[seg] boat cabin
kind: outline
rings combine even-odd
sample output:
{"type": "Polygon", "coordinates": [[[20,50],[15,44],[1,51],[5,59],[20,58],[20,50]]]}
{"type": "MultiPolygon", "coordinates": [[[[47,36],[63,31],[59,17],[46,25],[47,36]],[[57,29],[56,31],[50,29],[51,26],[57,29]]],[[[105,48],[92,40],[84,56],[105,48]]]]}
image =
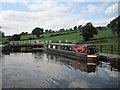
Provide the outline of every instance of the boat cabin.
{"type": "Polygon", "coordinates": [[[96,53],[96,46],[95,45],[85,44],[76,45],[78,44],[72,44],[58,43],[48,43],[47,46],[48,49],[63,50],[61,51],[65,50],[63,51],[70,51],[74,53],[78,53],[83,54],[91,55],[96,53]]]}

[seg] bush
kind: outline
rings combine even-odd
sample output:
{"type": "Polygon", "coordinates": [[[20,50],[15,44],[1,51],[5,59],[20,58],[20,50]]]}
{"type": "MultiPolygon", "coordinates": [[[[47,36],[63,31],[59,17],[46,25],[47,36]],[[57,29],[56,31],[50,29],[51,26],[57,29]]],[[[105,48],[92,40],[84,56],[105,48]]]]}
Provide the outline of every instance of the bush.
{"type": "Polygon", "coordinates": [[[67,33],[60,33],[62,34],[58,33],[60,34],[51,34],[50,37],[59,36],[69,34],[67,33]]]}

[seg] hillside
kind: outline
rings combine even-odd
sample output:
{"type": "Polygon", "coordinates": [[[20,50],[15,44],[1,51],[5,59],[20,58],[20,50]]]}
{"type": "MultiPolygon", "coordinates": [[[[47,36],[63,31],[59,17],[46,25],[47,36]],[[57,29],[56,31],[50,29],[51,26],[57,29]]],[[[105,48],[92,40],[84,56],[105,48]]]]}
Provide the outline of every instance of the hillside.
{"type": "MultiPolygon", "coordinates": [[[[41,36],[40,40],[43,41],[51,41],[49,40],[53,41],[57,41],[61,40],[62,41],[67,41],[65,40],[70,41],[76,40],[74,41],[78,40],[76,41],[82,41],[83,39],[81,35],[80,36],[81,32],[76,31],[78,32],[74,32],[67,34],[66,33],[68,32],[64,32],[52,33],[48,33],[41,35],[41,36]],[[55,34],[64,34],[66,35],[55,36],[51,37],[50,35],[54,35],[55,34]]],[[[114,36],[116,35],[112,34],[112,31],[108,29],[109,30],[98,30],[98,34],[93,36],[95,37],[93,38],[98,38],[109,37],[114,36]]],[[[26,40],[30,38],[36,38],[37,39],[35,35],[23,35],[25,36],[21,36],[21,40],[26,40]]]]}

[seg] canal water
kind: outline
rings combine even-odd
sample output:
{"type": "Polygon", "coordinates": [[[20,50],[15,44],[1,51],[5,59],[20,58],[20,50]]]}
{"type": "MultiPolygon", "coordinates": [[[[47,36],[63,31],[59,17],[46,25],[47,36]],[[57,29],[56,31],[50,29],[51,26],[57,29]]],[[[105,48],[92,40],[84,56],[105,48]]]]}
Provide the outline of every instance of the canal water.
{"type": "Polygon", "coordinates": [[[117,68],[110,63],[108,62],[103,62],[103,61],[95,63],[79,62],[81,61],[73,60],[53,55],[42,52],[30,53],[24,53],[20,52],[22,53],[6,53],[1,55],[1,59],[0,63],[2,66],[2,87],[5,88],[118,88],[120,81],[118,80],[120,80],[118,76],[119,72],[117,68]]]}

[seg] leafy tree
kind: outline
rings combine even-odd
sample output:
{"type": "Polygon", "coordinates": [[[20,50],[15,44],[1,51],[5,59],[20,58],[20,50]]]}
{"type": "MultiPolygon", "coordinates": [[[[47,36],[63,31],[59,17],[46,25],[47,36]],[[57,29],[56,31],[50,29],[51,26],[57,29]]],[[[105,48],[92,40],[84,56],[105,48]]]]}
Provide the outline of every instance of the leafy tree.
{"type": "Polygon", "coordinates": [[[70,28],[69,31],[72,31],[72,28],[70,28]]]}
{"type": "Polygon", "coordinates": [[[49,33],[53,32],[51,28],[48,32],[51,32],[49,33]]]}
{"type": "Polygon", "coordinates": [[[62,32],[66,30],[63,28],[59,30],[61,31],[59,32],[62,32]]]}
{"type": "Polygon", "coordinates": [[[46,34],[49,30],[47,29],[45,30],[46,34]]]}
{"type": "Polygon", "coordinates": [[[83,30],[82,29],[82,25],[79,25],[78,28],[79,31],[83,30]]]}
{"type": "Polygon", "coordinates": [[[67,28],[65,31],[69,31],[67,28]]]}
{"type": "Polygon", "coordinates": [[[77,26],[73,26],[75,27],[72,29],[77,30],[77,26]]]}
{"type": "Polygon", "coordinates": [[[42,35],[43,33],[43,28],[35,27],[37,28],[33,29],[32,34],[37,36],[39,38],[41,33],[42,35]]]}
{"type": "Polygon", "coordinates": [[[18,34],[14,34],[12,37],[13,41],[19,41],[20,39],[20,35],[18,34]]]}
{"type": "Polygon", "coordinates": [[[2,33],[2,37],[5,37],[4,33],[2,33]]]}
{"type": "Polygon", "coordinates": [[[19,34],[21,35],[28,35],[28,32],[23,32],[21,33],[19,34]]]}
{"type": "Polygon", "coordinates": [[[107,26],[107,27],[111,28],[113,33],[115,34],[115,33],[119,34],[120,32],[119,28],[120,30],[120,14],[119,16],[112,20],[107,26]]]}
{"type": "Polygon", "coordinates": [[[5,37],[4,32],[0,31],[0,35],[1,39],[3,37],[5,37]]]}
{"type": "Polygon", "coordinates": [[[96,34],[97,36],[98,31],[97,30],[92,24],[90,21],[89,23],[88,23],[84,26],[82,28],[82,34],[81,34],[83,37],[84,41],[86,41],[91,40],[89,39],[95,37],[92,35],[96,34]]]}

